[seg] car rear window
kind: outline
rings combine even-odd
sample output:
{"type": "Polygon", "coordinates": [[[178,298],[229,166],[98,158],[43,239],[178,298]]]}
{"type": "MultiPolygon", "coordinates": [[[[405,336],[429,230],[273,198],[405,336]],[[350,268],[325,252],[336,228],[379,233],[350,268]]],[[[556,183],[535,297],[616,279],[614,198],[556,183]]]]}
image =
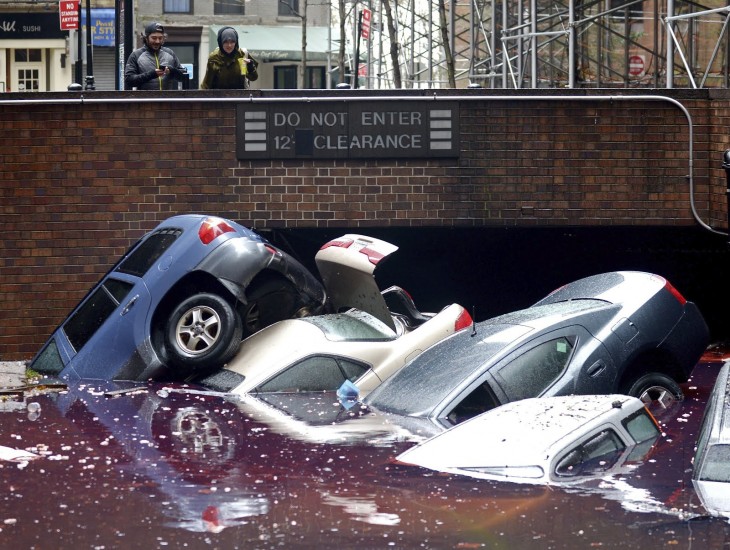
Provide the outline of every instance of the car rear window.
{"type": "Polygon", "coordinates": [[[660,433],[658,428],[645,409],[640,409],[630,417],[623,421],[623,425],[636,442],[640,443],[657,437],[660,433]]]}
{"type": "Polygon", "coordinates": [[[152,267],[159,258],[172,244],[181,235],[183,231],[177,228],[164,228],[154,232],[148,237],[127,256],[120,263],[116,269],[116,271],[136,276],[141,277],[152,267]]]}
{"type": "Polygon", "coordinates": [[[77,310],[72,314],[63,326],[63,330],[74,349],[78,352],[96,332],[134,286],[128,282],[109,278],[96,288],[77,310]]]}
{"type": "Polygon", "coordinates": [[[351,310],[345,313],[315,316],[300,319],[318,327],[324,333],[326,338],[331,341],[350,341],[354,340],[363,341],[388,341],[397,338],[396,333],[379,320],[368,313],[357,310],[351,310]]]}

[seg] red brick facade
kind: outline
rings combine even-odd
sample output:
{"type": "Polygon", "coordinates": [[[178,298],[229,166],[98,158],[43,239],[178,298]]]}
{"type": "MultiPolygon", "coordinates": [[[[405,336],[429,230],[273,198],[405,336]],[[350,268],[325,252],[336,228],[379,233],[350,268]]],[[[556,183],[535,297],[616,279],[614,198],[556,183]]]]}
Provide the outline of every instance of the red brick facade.
{"type": "MultiPolygon", "coordinates": [[[[688,177],[690,128],[682,109],[669,101],[622,97],[611,100],[600,90],[592,101],[582,92],[532,99],[524,89],[510,98],[478,90],[473,96],[453,95],[460,106],[460,155],[458,159],[386,160],[271,160],[239,161],[236,157],[236,103],[202,92],[157,96],[158,101],[140,101],[137,94],[92,94],[82,103],[72,94],[46,94],[32,98],[51,99],[51,103],[26,101],[30,95],[4,96],[23,99],[0,103],[1,201],[0,307],[5,328],[0,337],[0,360],[28,358],[96,280],[134,240],[169,215],[191,212],[215,213],[257,228],[343,227],[366,233],[368,227],[466,227],[615,225],[696,226],[691,210],[688,177]]],[[[725,230],[725,175],[721,168],[722,152],[730,146],[730,105],[726,91],[675,91],[674,96],[692,114],[694,197],[697,212],[703,221],[725,230]]],[[[352,91],[335,97],[345,101],[365,92],[352,91]]],[[[382,96],[382,101],[408,101],[408,96],[382,96]]],[[[263,91],[256,97],[271,98],[275,93],[263,91]]],[[[424,101],[415,92],[412,101],[424,101]]]]}

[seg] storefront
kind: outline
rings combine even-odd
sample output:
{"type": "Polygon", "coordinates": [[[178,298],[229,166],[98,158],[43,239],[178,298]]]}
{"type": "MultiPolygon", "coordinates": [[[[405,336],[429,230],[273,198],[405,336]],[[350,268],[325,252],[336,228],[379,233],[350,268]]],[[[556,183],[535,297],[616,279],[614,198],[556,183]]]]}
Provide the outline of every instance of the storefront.
{"type": "MultiPolygon", "coordinates": [[[[115,90],[116,65],[115,46],[115,10],[111,8],[101,8],[97,9],[91,8],[91,23],[92,49],[93,54],[92,65],[94,80],[95,90],[115,90]]],[[[84,49],[82,57],[84,61],[84,76],[86,75],[88,62],[85,49],[86,39],[86,13],[82,9],[82,42],[84,49]]]]}
{"type": "Polygon", "coordinates": [[[65,91],[71,81],[72,67],[70,56],[68,31],[60,31],[59,14],[55,12],[38,12],[20,13],[8,12],[0,13],[0,91],[13,92],[65,91]]]}

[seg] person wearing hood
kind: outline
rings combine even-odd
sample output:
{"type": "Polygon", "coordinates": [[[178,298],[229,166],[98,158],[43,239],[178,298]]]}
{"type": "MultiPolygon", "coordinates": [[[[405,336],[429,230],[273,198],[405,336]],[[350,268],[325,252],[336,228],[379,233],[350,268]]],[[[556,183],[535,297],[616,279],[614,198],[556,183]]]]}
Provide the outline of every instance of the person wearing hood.
{"type": "Polygon", "coordinates": [[[217,36],[218,48],[210,54],[207,63],[205,76],[201,84],[201,89],[245,89],[249,87],[249,81],[254,81],[258,79],[257,68],[258,63],[245,51],[239,47],[238,35],[235,29],[231,27],[222,27],[219,31],[217,36]]]}
{"type": "Polygon", "coordinates": [[[178,89],[175,80],[183,81],[187,76],[176,55],[172,50],[163,46],[166,36],[163,25],[156,21],[147,25],[142,36],[144,46],[133,51],[130,55],[125,66],[124,77],[125,89],[152,90],[178,89]]]}

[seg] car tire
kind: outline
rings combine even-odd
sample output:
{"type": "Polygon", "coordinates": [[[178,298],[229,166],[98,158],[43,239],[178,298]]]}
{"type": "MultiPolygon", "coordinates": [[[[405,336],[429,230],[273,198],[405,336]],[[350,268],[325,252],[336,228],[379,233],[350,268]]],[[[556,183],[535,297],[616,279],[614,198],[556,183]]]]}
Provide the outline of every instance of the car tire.
{"type": "Polygon", "coordinates": [[[670,377],[664,374],[654,372],[645,374],[633,382],[624,393],[637,397],[642,400],[645,404],[658,403],[662,408],[670,408],[674,403],[683,399],[683,393],[679,385],[670,377]]]}
{"type": "Polygon", "coordinates": [[[242,338],[242,323],[239,315],[227,300],[215,294],[201,293],[184,300],[171,313],[165,332],[165,346],[169,360],[173,367],[190,371],[205,370],[221,366],[235,354],[242,338]]]}
{"type": "Polygon", "coordinates": [[[243,333],[244,338],[276,322],[294,317],[300,307],[298,298],[298,294],[292,284],[287,281],[279,279],[268,279],[254,285],[248,289],[247,294],[248,301],[242,311],[243,333]]]}

